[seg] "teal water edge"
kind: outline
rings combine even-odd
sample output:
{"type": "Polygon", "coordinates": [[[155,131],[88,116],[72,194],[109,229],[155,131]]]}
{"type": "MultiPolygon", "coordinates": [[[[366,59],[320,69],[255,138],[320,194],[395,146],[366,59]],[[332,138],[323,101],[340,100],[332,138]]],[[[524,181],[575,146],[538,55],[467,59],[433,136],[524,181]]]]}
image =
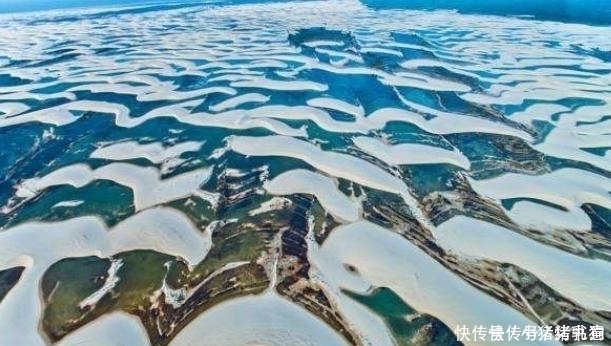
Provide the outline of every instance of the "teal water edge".
{"type": "Polygon", "coordinates": [[[506,1],[488,0],[363,0],[363,3],[377,9],[391,9],[436,10],[444,9],[466,14],[481,14],[505,16],[516,16],[541,20],[548,20],[571,23],[580,23],[598,25],[611,25],[611,2],[604,0],[513,0],[506,1]]]}

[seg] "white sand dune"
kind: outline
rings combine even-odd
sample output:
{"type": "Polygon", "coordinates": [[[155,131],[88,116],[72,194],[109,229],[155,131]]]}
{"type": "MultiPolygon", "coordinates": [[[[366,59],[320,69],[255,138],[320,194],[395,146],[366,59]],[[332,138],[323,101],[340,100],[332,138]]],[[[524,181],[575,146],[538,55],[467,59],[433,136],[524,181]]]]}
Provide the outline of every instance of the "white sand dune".
{"type": "Polygon", "coordinates": [[[527,201],[519,201],[514,204],[510,210],[506,210],[506,214],[514,221],[520,225],[527,228],[545,232],[546,231],[568,230],[580,232],[586,232],[592,230],[592,221],[585,211],[577,206],[572,207],[566,211],[562,210],[539,203],[527,201]]]}
{"type": "MultiPolygon", "coordinates": [[[[33,122],[37,122],[60,126],[68,125],[80,119],[71,112],[75,111],[86,112],[90,111],[98,113],[111,114],[115,117],[115,125],[120,127],[131,128],[138,126],[149,120],[160,117],[167,117],[174,118],[182,123],[204,127],[219,127],[233,129],[247,129],[261,127],[279,134],[301,137],[305,136],[305,129],[295,129],[277,120],[264,118],[260,119],[248,117],[248,113],[238,112],[217,115],[209,114],[190,114],[188,110],[180,106],[168,106],[155,109],[139,117],[133,118],[129,116],[129,109],[123,105],[108,102],[79,100],[59,106],[42,110],[24,113],[16,117],[0,118],[0,128],[33,122]]],[[[193,105],[190,101],[184,105],[193,105]]]]}
{"type": "Polygon", "coordinates": [[[91,153],[90,157],[119,161],[120,160],[127,160],[137,158],[144,158],[155,164],[159,164],[170,159],[179,157],[184,153],[198,151],[204,142],[189,141],[176,144],[165,148],[161,143],[156,142],[145,144],[141,144],[135,141],[127,141],[111,144],[97,149],[91,153]]]}
{"type": "MultiPolygon", "coordinates": [[[[408,304],[418,311],[431,314],[445,323],[453,330],[458,325],[472,326],[496,324],[506,326],[515,325],[521,328],[534,323],[519,312],[483,293],[467,283],[451,272],[408,241],[397,234],[368,222],[363,221],[336,228],[322,246],[316,262],[320,271],[330,273],[327,277],[332,278],[339,286],[361,292],[368,287],[363,281],[379,287],[389,287],[394,291],[408,304]],[[349,264],[355,267],[359,274],[349,273],[342,265],[349,264]]],[[[532,345],[557,345],[557,341],[527,341],[523,339],[515,344],[532,345]]],[[[468,345],[494,345],[496,342],[478,340],[465,343],[468,345]]]]}
{"type": "MultiPolygon", "coordinates": [[[[297,129],[289,126],[284,123],[274,119],[263,117],[259,118],[250,116],[254,111],[228,111],[216,114],[198,113],[192,113],[182,106],[167,106],[155,109],[138,118],[120,117],[115,118],[116,125],[121,127],[132,128],[137,126],[148,120],[161,117],[168,117],[173,118],[185,124],[204,127],[215,127],[240,130],[260,127],[265,128],[275,133],[285,135],[297,137],[306,137],[305,129],[301,128],[297,129]]],[[[184,105],[193,105],[190,102],[184,105]]]]}
{"type": "Polygon", "coordinates": [[[264,187],[269,193],[279,195],[289,195],[297,193],[311,194],[315,196],[325,210],[340,220],[352,222],[358,220],[360,211],[358,206],[338,189],[336,181],[323,175],[306,170],[300,169],[296,169],[284,173],[265,183],[264,187]]]}
{"type": "Polygon", "coordinates": [[[271,292],[256,296],[245,296],[221,303],[202,314],[177,335],[170,345],[175,346],[194,346],[198,345],[217,346],[255,345],[278,346],[292,345],[297,346],[322,346],[348,345],[336,332],[305,310],[271,292]]]}
{"type": "Polygon", "coordinates": [[[0,119],[17,115],[25,112],[31,108],[26,105],[26,104],[18,102],[1,102],[0,105],[0,119]]]}
{"type": "Polygon", "coordinates": [[[129,346],[133,345],[144,346],[149,346],[150,344],[146,331],[137,317],[123,312],[113,312],[99,318],[87,325],[70,334],[54,345],[59,346],[129,346]]]}
{"type": "Polygon", "coordinates": [[[470,161],[456,149],[452,151],[437,147],[420,144],[410,143],[391,145],[386,144],[379,140],[371,137],[360,136],[352,139],[353,142],[358,148],[371,155],[390,165],[405,165],[428,164],[442,163],[449,164],[468,170],[470,167],[470,161]]]}
{"type": "Polygon", "coordinates": [[[102,221],[94,217],[82,217],[54,223],[26,223],[0,232],[0,253],[4,254],[0,260],[0,269],[21,265],[26,267],[20,280],[6,296],[0,305],[0,345],[46,345],[38,331],[42,308],[39,296],[39,284],[43,274],[52,264],[64,258],[90,256],[107,257],[117,253],[138,249],[148,249],[184,258],[191,267],[203,260],[211,245],[210,235],[204,235],[181,213],[171,208],[152,208],[137,214],[108,230],[102,221]]]}
{"type": "Polygon", "coordinates": [[[247,93],[230,98],[223,101],[215,105],[209,107],[210,110],[214,112],[219,112],[235,108],[241,105],[249,103],[264,103],[269,101],[270,97],[262,94],[256,93],[247,93]]]}
{"type": "MultiPolygon", "coordinates": [[[[523,202],[517,203],[508,213],[517,223],[525,225],[532,225],[543,230],[568,229],[579,231],[589,231],[591,223],[580,207],[585,203],[590,203],[611,209],[611,179],[591,172],[570,168],[566,168],[541,175],[531,175],[510,173],[484,180],[469,179],[471,185],[477,193],[499,200],[515,198],[529,198],[551,203],[566,209],[566,212],[541,204],[529,210],[525,208],[523,202]]],[[[534,202],[529,202],[530,206],[534,202]]]]}
{"type": "Polygon", "coordinates": [[[364,116],[365,112],[362,105],[356,106],[347,102],[333,98],[327,97],[321,97],[319,98],[314,98],[307,101],[307,103],[309,106],[321,108],[330,109],[342,112],[351,115],[355,116],[356,118],[360,118],[364,116]]]}
{"type": "Polygon", "coordinates": [[[236,152],[248,156],[282,156],[291,157],[302,160],[322,171],[333,176],[341,177],[373,188],[394,193],[407,191],[406,187],[401,180],[395,177],[376,166],[364,160],[345,154],[322,150],[318,147],[308,142],[289,137],[281,136],[247,137],[234,136],[229,139],[229,147],[236,152]]]}
{"type": "Polygon", "coordinates": [[[57,126],[61,126],[69,124],[79,119],[71,111],[107,113],[112,114],[119,118],[128,116],[129,109],[123,105],[100,101],[92,101],[78,100],[62,105],[26,113],[22,114],[17,117],[12,117],[0,119],[0,128],[33,122],[38,122],[50,124],[57,126]]]}
{"type": "Polygon", "coordinates": [[[402,121],[411,123],[428,132],[443,135],[443,134],[466,133],[485,133],[518,137],[528,142],[533,140],[532,136],[525,131],[511,127],[505,124],[479,117],[471,116],[464,114],[457,114],[446,112],[415,103],[407,100],[400,95],[401,101],[407,106],[420,112],[436,116],[430,120],[426,120],[419,114],[399,109],[379,109],[369,116],[374,121],[379,122],[402,121]]]}
{"type": "Polygon", "coordinates": [[[589,309],[611,311],[611,265],[608,261],[588,259],[542,244],[499,226],[463,216],[457,216],[439,225],[433,232],[435,237],[443,248],[474,257],[490,259],[515,264],[531,272],[559,293],[589,309]]]}
{"type": "Polygon", "coordinates": [[[214,205],[217,198],[213,193],[202,191],[199,187],[209,179],[212,173],[212,168],[199,169],[188,172],[166,179],[161,180],[159,171],[153,167],[142,167],[137,165],[125,163],[113,163],[93,170],[87,164],[77,164],[60,168],[44,176],[24,180],[17,188],[16,196],[31,199],[47,188],[60,185],[70,185],[76,187],[82,187],[96,180],[110,180],[132,189],[134,197],[134,205],[137,210],[142,210],[152,206],[189,196],[194,195],[204,198],[214,205]]]}

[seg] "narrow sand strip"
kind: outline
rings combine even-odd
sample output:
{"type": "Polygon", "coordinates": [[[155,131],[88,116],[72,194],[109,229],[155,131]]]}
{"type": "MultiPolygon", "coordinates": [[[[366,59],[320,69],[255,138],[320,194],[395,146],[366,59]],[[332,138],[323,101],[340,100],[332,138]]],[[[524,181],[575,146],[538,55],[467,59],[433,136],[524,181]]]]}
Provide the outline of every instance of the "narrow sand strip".
{"type": "Polygon", "coordinates": [[[318,147],[308,142],[289,137],[281,136],[247,137],[235,136],[228,139],[229,147],[234,151],[247,156],[280,156],[291,157],[302,160],[318,169],[331,175],[344,178],[372,188],[395,193],[408,191],[403,182],[375,165],[361,159],[348,155],[322,150],[318,147]]]}
{"type": "Polygon", "coordinates": [[[434,164],[439,163],[450,164],[467,170],[471,169],[469,159],[457,150],[452,151],[432,146],[412,143],[388,145],[377,139],[369,137],[362,136],[353,138],[353,142],[358,148],[371,155],[390,165],[403,165],[434,164]]]}
{"type": "MultiPolygon", "coordinates": [[[[159,171],[153,167],[146,167],[125,163],[113,163],[93,170],[86,164],[77,164],[60,168],[42,177],[26,179],[17,186],[16,196],[29,199],[36,197],[40,192],[52,186],[69,185],[76,187],[82,187],[96,180],[109,180],[132,189],[134,196],[134,205],[137,210],[142,210],[149,207],[192,195],[202,196],[205,192],[198,188],[209,179],[212,173],[212,168],[203,168],[188,172],[166,179],[161,180],[159,171]]],[[[214,194],[208,193],[209,198],[205,198],[214,205],[215,199],[214,194]]]]}
{"type": "Polygon", "coordinates": [[[265,184],[264,187],[269,193],[279,195],[289,195],[297,193],[313,194],[318,200],[323,208],[340,220],[351,222],[358,220],[360,211],[358,206],[340,191],[337,187],[337,182],[330,178],[307,170],[299,169],[295,169],[281,174],[265,184]]]}
{"type": "Polygon", "coordinates": [[[198,151],[205,142],[201,142],[189,141],[176,144],[165,148],[161,143],[157,142],[145,144],[141,144],[135,141],[126,141],[113,144],[96,149],[89,157],[112,160],[126,160],[138,158],[144,158],[155,164],[159,164],[170,159],[179,157],[184,153],[198,151]]]}
{"type": "MultiPolygon", "coordinates": [[[[580,208],[583,203],[592,203],[611,210],[611,180],[591,172],[570,168],[566,168],[542,175],[530,175],[510,173],[484,180],[475,180],[469,178],[470,184],[477,193],[499,200],[515,198],[528,198],[545,201],[565,208],[568,211],[548,211],[543,215],[560,217],[560,219],[550,220],[550,226],[562,220],[566,221],[566,227],[573,225],[578,227],[573,230],[584,230],[585,222],[580,220],[584,220],[583,212],[580,208]]],[[[544,219],[535,211],[547,208],[542,207],[531,210],[530,213],[521,207],[517,207],[519,212],[512,213],[514,217],[520,216],[524,217],[524,222],[516,218],[516,222],[521,223],[537,219],[539,224],[546,223],[548,219],[544,219]]]]}

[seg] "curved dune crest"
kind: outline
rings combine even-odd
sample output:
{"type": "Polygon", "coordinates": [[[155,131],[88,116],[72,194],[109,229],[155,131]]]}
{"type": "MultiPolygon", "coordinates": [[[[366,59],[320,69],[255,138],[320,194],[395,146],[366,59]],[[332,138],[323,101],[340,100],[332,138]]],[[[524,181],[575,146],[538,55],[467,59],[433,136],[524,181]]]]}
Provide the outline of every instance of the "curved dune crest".
{"type": "Polygon", "coordinates": [[[467,170],[471,167],[468,159],[457,150],[452,151],[432,146],[412,143],[388,145],[374,138],[361,136],[353,139],[353,143],[360,149],[369,154],[378,158],[388,164],[393,165],[427,164],[442,163],[451,164],[467,170]]]}
{"type": "MultiPolygon", "coordinates": [[[[491,324],[524,326],[534,324],[529,319],[504,304],[481,292],[442,266],[404,238],[376,225],[363,221],[336,228],[322,246],[319,255],[328,259],[318,265],[323,273],[331,270],[342,287],[359,292],[363,290],[362,284],[352,286],[356,279],[349,279],[354,275],[342,269],[344,264],[350,264],[358,270],[360,277],[375,286],[392,288],[406,303],[418,310],[437,317],[453,329],[458,325],[487,325],[491,324]]],[[[467,342],[468,345],[491,345],[495,343],[488,341],[467,342]]],[[[538,345],[557,345],[557,341],[534,341],[538,345]]],[[[516,344],[533,345],[532,341],[523,340],[516,344]]]]}
{"type": "Polygon", "coordinates": [[[589,309],[611,311],[611,263],[603,260],[588,259],[542,244],[499,226],[463,216],[457,216],[439,225],[433,232],[442,247],[465,255],[515,264],[531,272],[559,293],[589,309]]]}
{"type": "Polygon", "coordinates": [[[21,114],[17,117],[4,118],[0,118],[0,128],[32,122],[38,122],[61,126],[72,123],[78,119],[71,111],[106,113],[113,114],[118,118],[128,117],[129,109],[123,105],[100,101],[94,101],[78,100],[66,104],[54,107],[21,114]]]}
{"type": "Polygon", "coordinates": [[[199,196],[211,202],[216,200],[216,196],[198,188],[209,179],[212,173],[212,168],[204,168],[188,172],[166,179],[161,180],[159,171],[153,167],[142,167],[137,165],[125,163],[113,163],[93,170],[86,164],[77,164],[60,168],[42,177],[26,179],[17,188],[16,196],[29,199],[36,196],[46,188],[59,185],[71,185],[75,187],[82,187],[95,180],[110,180],[133,189],[134,196],[134,205],[137,210],[142,210],[155,205],[193,195],[199,196]]]}
{"type": "Polygon", "coordinates": [[[241,105],[248,103],[264,103],[269,101],[270,97],[262,94],[256,93],[249,93],[236,96],[225,100],[217,104],[210,106],[209,109],[214,112],[219,112],[235,108],[241,105]]]}
{"type": "Polygon", "coordinates": [[[0,103],[0,119],[17,115],[25,112],[30,109],[29,108],[26,104],[17,102],[4,102],[0,103]]]}
{"type": "Polygon", "coordinates": [[[592,203],[611,210],[611,179],[591,172],[570,168],[565,168],[546,174],[537,176],[513,173],[506,174],[486,180],[479,180],[469,179],[471,185],[475,191],[483,195],[499,200],[515,198],[529,198],[551,203],[561,207],[566,210],[546,211],[551,207],[538,207],[530,211],[519,208],[519,212],[514,211],[513,215],[519,224],[522,217],[526,220],[536,219],[541,220],[538,224],[545,224],[545,220],[534,212],[543,209],[545,214],[556,218],[552,223],[556,224],[562,220],[572,218],[572,221],[567,221],[564,228],[579,230],[590,230],[585,228],[587,222],[584,218],[583,211],[579,208],[585,203],[592,203]],[[573,223],[582,220],[577,224],[573,223]]]}
{"type": "Polygon", "coordinates": [[[393,176],[376,166],[361,159],[347,155],[323,150],[308,142],[289,137],[281,136],[249,137],[235,136],[229,139],[229,147],[238,153],[248,156],[283,156],[296,158],[302,160],[331,175],[351,180],[363,185],[389,192],[406,191],[406,187],[401,180],[393,176]]]}
{"type": "Polygon", "coordinates": [[[586,232],[592,230],[592,222],[589,216],[579,207],[575,206],[568,210],[560,210],[556,207],[547,206],[539,203],[526,201],[520,201],[515,203],[511,209],[505,212],[511,219],[520,225],[529,229],[534,229],[540,231],[569,230],[579,232],[586,232]]]}
{"type": "Polygon", "coordinates": [[[175,346],[194,346],[203,344],[213,346],[256,345],[283,346],[287,345],[306,346],[326,345],[333,346],[347,345],[345,341],[335,332],[315,317],[305,310],[271,292],[267,292],[260,296],[249,296],[237,298],[214,307],[198,317],[189,325],[177,335],[170,345],[175,346]]]}
{"type": "Polygon", "coordinates": [[[197,151],[200,149],[204,142],[189,141],[176,144],[169,147],[165,147],[160,143],[157,142],[145,144],[141,144],[135,141],[127,141],[108,145],[97,149],[91,153],[90,157],[111,160],[127,160],[137,158],[145,158],[155,164],[160,164],[167,160],[181,156],[184,152],[197,151]]]}
{"type": "Polygon", "coordinates": [[[319,98],[308,99],[307,103],[308,105],[314,107],[330,109],[346,113],[354,116],[358,118],[365,116],[365,112],[361,104],[357,106],[344,101],[333,98],[321,97],[319,98]]]}
{"type": "Polygon", "coordinates": [[[139,319],[136,317],[123,312],[114,312],[103,316],[67,336],[54,345],[59,346],[74,346],[78,345],[85,346],[115,346],[136,345],[149,346],[150,342],[148,336],[139,319]]]}
{"type": "Polygon", "coordinates": [[[295,169],[284,173],[265,183],[264,187],[270,194],[289,195],[299,193],[305,193],[314,195],[325,209],[330,213],[341,220],[353,222],[359,219],[359,207],[338,189],[334,180],[319,174],[307,170],[295,169]]]}
{"type": "Polygon", "coordinates": [[[27,266],[21,279],[0,304],[0,344],[13,345],[13,344],[46,345],[38,331],[38,325],[41,315],[41,303],[39,299],[38,287],[43,274],[52,264],[64,258],[90,256],[108,257],[120,252],[141,249],[148,249],[170,254],[184,258],[191,267],[203,259],[211,245],[211,239],[201,234],[184,215],[171,208],[154,208],[134,215],[108,231],[101,220],[94,217],[83,217],[55,223],[26,223],[0,232],[0,253],[4,254],[0,265],[0,269],[7,268],[19,264],[27,266]]]}

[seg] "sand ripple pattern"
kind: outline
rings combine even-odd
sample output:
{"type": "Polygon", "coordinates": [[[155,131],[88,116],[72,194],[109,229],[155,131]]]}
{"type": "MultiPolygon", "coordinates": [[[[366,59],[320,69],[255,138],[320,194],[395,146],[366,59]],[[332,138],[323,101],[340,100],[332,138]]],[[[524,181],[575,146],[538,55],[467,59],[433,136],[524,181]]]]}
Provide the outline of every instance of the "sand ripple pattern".
{"type": "MultiPolygon", "coordinates": [[[[429,240],[454,258],[509,265],[529,273],[558,297],[589,313],[611,310],[611,85],[611,28],[452,13],[370,9],[356,1],[333,0],[260,4],[151,7],[2,16],[0,23],[0,143],[0,270],[25,266],[23,277],[0,303],[0,345],[46,345],[37,327],[43,308],[35,296],[43,273],[58,259],[81,256],[111,256],[120,250],[151,249],[175,255],[195,266],[211,247],[211,235],[196,228],[192,219],[170,205],[181,199],[198,198],[215,210],[224,196],[214,185],[221,173],[236,177],[264,171],[255,193],[267,196],[312,195],[341,226],[325,243],[310,246],[308,256],[319,272],[313,272],[366,345],[393,344],[388,334],[340,291],[340,287],[362,292],[373,286],[390,287],[407,303],[449,324],[489,324],[489,317],[511,325],[546,320],[524,301],[531,315],[479,289],[446,262],[426,252],[409,236],[393,238],[400,228],[372,225],[367,205],[376,205],[376,196],[393,196],[428,234],[429,240]],[[435,303],[455,289],[465,293],[462,302],[435,303]],[[155,224],[162,228],[135,236],[124,234],[128,229],[155,224]],[[349,263],[360,270],[360,278],[351,277],[338,263],[349,263]],[[351,255],[349,248],[360,249],[362,257],[351,255]],[[386,257],[396,250],[398,263],[386,257]],[[26,239],[39,231],[36,243],[26,239]],[[363,237],[354,240],[348,230],[363,237]]],[[[97,337],[125,319],[128,339],[147,338],[131,316],[109,315],[62,341],[62,345],[97,337]]],[[[298,337],[275,332],[254,341],[264,344],[308,343],[301,329],[298,337]]],[[[344,342],[316,320],[305,321],[321,338],[315,343],[338,344],[344,342]]],[[[186,345],[198,338],[197,331],[187,329],[177,340],[186,345]]],[[[290,312],[296,322],[305,318],[280,301],[275,309],[290,312]]],[[[241,318],[229,310],[215,313],[226,319],[241,318]]],[[[269,202],[255,213],[281,207],[269,202]]],[[[209,317],[192,323],[211,323],[209,317]]]]}

